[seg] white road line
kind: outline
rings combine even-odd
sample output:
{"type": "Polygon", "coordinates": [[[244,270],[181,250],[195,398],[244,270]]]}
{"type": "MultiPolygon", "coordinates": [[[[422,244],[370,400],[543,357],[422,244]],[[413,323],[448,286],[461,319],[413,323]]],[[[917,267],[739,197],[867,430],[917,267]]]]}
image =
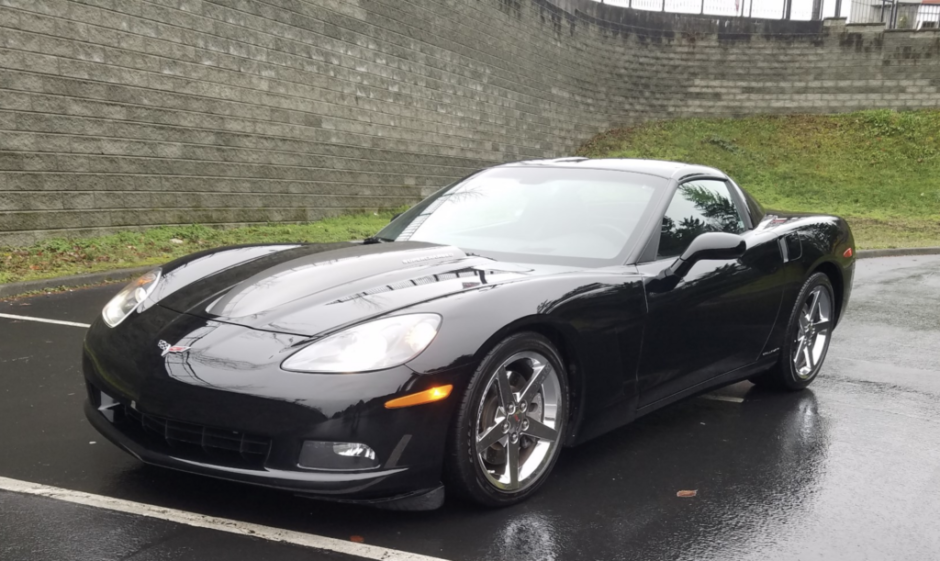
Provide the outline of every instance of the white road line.
{"type": "Polygon", "coordinates": [[[376,560],[391,561],[443,561],[442,559],[370,545],[248,523],[124,500],[7,478],[0,476],[0,490],[45,497],[66,502],[173,522],[186,525],[263,539],[275,542],[287,543],[376,560]]]}
{"type": "Polygon", "coordinates": [[[63,325],[76,327],[89,328],[90,324],[81,323],[41,318],[0,313],[0,318],[4,318],[27,321],[63,325]]]}
{"type": "Polygon", "coordinates": [[[735,403],[743,403],[744,399],[739,397],[727,396],[723,395],[711,394],[705,394],[698,397],[705,399],[735,403]]]}

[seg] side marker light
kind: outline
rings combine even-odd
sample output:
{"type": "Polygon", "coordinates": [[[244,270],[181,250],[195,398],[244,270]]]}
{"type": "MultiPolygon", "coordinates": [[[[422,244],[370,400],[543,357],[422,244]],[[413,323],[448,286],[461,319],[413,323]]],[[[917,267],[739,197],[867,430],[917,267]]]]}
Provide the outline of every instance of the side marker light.
{"type": "Polygon", "coordinates": [[[853,255],[853,250],[852,248],[847,248],[843,254],[843,257],[847,258],[851,258],[853,255]]]}
{"type": "Polygon", "coordinates": [[[453,388],[453,385],[445,385],[402,397],[393,399],[385,403],[385,408],[390,409],[401,408],[443,400],[449,396],[453,388]]]}

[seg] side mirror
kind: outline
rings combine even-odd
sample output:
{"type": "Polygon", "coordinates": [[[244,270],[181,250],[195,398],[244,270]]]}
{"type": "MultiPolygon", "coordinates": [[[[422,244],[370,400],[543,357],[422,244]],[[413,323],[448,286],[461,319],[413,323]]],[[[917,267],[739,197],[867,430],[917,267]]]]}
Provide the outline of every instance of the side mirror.
{"type": "Polygon", "coordinates": [[[666,270],[667,275],[683,278],[697,261],[704,260],[727,260],[740,258],[746,251],[746,242],[740,235],[720,232],[706,232],[696,237],[673,265],[666,270]]]}
{"type": "Polygon", "coordinates": [[[740,258],[745,253],[746,243],[742,236],[736,234],[716,232],[706,232],[696,237],[680,257],[683,261],[714,260],[724,260],[740,258]]]}
{"type": "Polygon", "coordinates": [[[660,272],[657,276],[649,281],[648,288],[651,292],[660,293],[669,291],[676,287],[684,276],[689,272],[696,262],[703,260],[726,260],[740,258],[746,251],[746,241],[740,236],[735,234],[715,232],[707,232],[697,236],[679,258],[669,267],[660,272]]]}
{"type": "Polygon", "coordinates": [[[676,283],[689,272],[696,263],[705,259],[736,259],[742,256],[747,248],[747,244],[742,237],[736,234],[729,234],[722,232],[707,232],[699,234],[676,261],[659,275],[664,280],[670,278],[676,283]]]}

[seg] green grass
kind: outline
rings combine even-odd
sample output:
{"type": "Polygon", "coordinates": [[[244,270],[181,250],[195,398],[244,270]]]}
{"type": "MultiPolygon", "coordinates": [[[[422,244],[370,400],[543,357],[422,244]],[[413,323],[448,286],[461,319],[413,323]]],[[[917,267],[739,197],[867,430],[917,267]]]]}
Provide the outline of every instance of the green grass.
{"type": "Polygon", "coordinates": [[[768,208],[838,214],[850,222],[859,248],[940,246],[940,111],[899,112],[880,110],[828,116],[761,116],[737,119],[688,119],[650,123],[597,136],[582,147],[577,154],[592,157],[624,157],[675,160],[711,166],[723,170],[768,208]]]}
{"type": "Polygon", "coordinates": [[[143,231],[131,231],[91,238],[66,239],[60,238],[47,240],[30,247],[14,248],[0,248],[0,284],[20,281],[50,278],[91,272],[160,264],[190,253],[214,247],[246,243],[313,242],[333,242],[364,238],[373,235],[390,221],[392,216],[404,209],[396,209],[373,213],[350,214],[305,224],[273,224],[224,229],[217,229],[201,225],[171,226],[159,227],[143,231]]]}

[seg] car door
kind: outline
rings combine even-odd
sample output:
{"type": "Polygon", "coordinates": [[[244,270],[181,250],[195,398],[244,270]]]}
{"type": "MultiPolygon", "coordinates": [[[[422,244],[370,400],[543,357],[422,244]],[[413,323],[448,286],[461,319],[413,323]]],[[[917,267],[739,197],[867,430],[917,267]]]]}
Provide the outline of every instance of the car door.
{"type": "Polygon", "coordinates": [[[700,177],[680,183],[664,215],[658,238],[650,240],[657,248],[649,253],[652,259],[638,265],[640,272],[652,278],[674,263],[695,237],[705,232],[727,232],[741,235],[748,244],[744,253],[739,259],[698,261],[677,283],[647,283],[648,314],[638,375],[639,407],[650,405],[717,376],[755,362],[763,349],[778,314],[782,293],[782,261],[776,239],[755,233],[738,191],[723,179],[700,177]]]}

